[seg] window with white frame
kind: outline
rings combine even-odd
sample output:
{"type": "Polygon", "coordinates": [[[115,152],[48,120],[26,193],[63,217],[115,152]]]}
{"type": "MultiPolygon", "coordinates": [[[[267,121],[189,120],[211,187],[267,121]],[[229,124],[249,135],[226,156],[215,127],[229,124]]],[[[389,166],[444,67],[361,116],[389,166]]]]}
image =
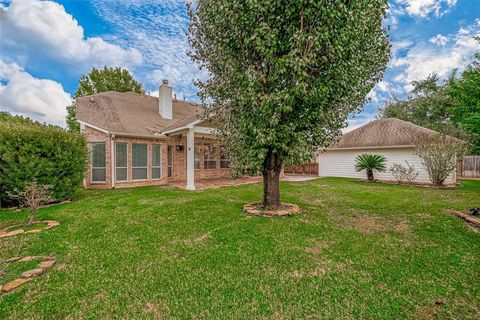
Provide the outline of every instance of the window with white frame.
{"type": "Polygon", "coordinates": [[[147,178],[148,165],[147,152],[147,144],[132,144],[132,180],[146,180],[147,178]]]}
{"type": "Polygon", "coordinates": [[[205,145],[204,148],[204,168],[207,169],[215,169],[216,167],[216,146],[214,145],[205,145]]]}
{"type": "Polygon", "coordinates": [[[106,182],[106,151],[104,142],[100,142],[98,143],[91,143],[91,182],[106,182]]]}
{"type": "Polygon", "coordinates": [[[160,179],[161,177],[161,145],[157,144],[153,144],[152,147],[152,179],[160,179]]]}
{"type": "Polygon", "coordinates": [[[221,147],[220,152],[220,167],[223,168],[229,168],[229,165],[230,161],[227,154],[226,155],[225,147],[221,147]]]}
{"type": "Polygon", "coordinates": [[[115,146],[115,157],[116,171],[116,175],[115,180],[118,181],[127,181],[127,174],[128,158],[127,143],[116,143],[115,146]]]}
{"type": "Polygon", "coordinates": [[[194,168],[195,170],[199,170],[200,168],[200,147],[199,145],[195,145],[194,150],[194,168]]]}

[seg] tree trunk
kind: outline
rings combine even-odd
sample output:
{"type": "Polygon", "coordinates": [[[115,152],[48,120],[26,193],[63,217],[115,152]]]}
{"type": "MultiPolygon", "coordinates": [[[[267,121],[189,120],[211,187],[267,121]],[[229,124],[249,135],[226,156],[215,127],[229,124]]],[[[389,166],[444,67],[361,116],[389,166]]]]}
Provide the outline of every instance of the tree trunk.
{"type": "Polygon", "coordinates": [[[263,194],[263,205],[266,210],[276,210],[280,205],[280,195],[279,180],[281,171],[282,163],[280,159],[277,154],[270,150],[269,150],[266,157],[264,164],[263,175],[263,183],[264,187],[263,194]]]}
{"type": "Polygon", "coordinates": [[[371,169],[367,169],[367,177],[369,181],[373,181],[374,179],[373,170],[371,169]]]}

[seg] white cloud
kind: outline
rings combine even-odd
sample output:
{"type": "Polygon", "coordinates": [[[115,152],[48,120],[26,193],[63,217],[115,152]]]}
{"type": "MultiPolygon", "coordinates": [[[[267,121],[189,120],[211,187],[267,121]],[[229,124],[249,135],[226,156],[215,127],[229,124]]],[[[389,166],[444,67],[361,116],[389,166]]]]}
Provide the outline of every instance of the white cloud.
{"type": "Polygon", "coordinates": [[[6,111],[16,114],[22,114],[30,117],[36,120],[61,125],[65,125],[66,106],[70,104],[72,100],[71,96],[63,90],[62,85],[52,80],[35,78],[27,72],[16,63],[7,63],[0,58],[0,109],[6,111]]]}
{"type": "Polygon", "coordinates": [[[472,37],[480,35],[480,28],[477,24],[461,28],[457,33],[447,36],[451,40],[442,46],[435,46],[424,43],[419,43],[408,50],[405,56],[394,57],[390,63],[390,67],[399,73],[392,79],[397,82],[403,82],[403,84],[408,90],[410,82],[425,78],[432,73],[438,74],[441,78],[445,78],[455,69],[461,71],[472,61],[474,54],[480,50],[480,44],[472,37]]]}
{"type": "Polygon", "coordinates": [[[438,17],[444,14],[452,7],[456,5],[457,0],[399,0],[396,2],[404,8],[404,13],[417,18],[428,18],[432,14],[438,17]]]}
{"type": "Polygon", "coordinates": [[[138,49],[142,54],[145,61],[138,71],[141,76],[140,80],[144,83],[147,90],[156,91],[164,78],[168,80],[179,98],[186,96],[188,100],[197,100],[196,94],[197,90],[193,84],[193,79],[204,78],[205,74],[200,71],[187,55],[188,45],[187,38],[185,34],[189,22],[186,13],[185,1],[171,0],[139,0],[135,1],[125,0],[106,0],[102,1],[95,1],[93,5],[99,15],[111,25],[119,36],[114,41],[119,44],[130,45],[138,49]],[[129,15],[129,19],[125,19],[125,15],[129,15]]]}
{"type": "Polygon", "coordinates": [[[449,39],[449,38],[440,34],[437,34],[437,35],[429,39],[429,43],[430,42],[439,46],[443,46],[448,43],[449,39]]]}
{"type": "Polygon", "coordinates": [[[11,4],[7,7],[0,6],[0,27],[2,31],[2,44],[10,50],[23,53],[27,52],[36,58],[42,55],[53,57],[66,62],[83,63],[92,66],[114,65],[128,67],[142,62],[142,54],[136,49],[130,49],[126,50],[119,46],[109,43],[98,37],[85,37],[84,30],[72,16],[66,12],[63,6],[53,1],[25,0],[12,0],[11,4]]]}

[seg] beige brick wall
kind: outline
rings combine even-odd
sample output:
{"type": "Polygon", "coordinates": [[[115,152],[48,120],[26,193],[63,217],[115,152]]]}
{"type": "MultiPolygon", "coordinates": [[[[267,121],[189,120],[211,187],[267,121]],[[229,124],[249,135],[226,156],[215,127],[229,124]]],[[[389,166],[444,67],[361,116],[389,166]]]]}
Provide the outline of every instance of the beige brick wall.
{"type": "MultiPolygon", "coordinates": [[[[85,188],[112,188],[112,154],[111,143],[113,138],[114,143],[120,142],[127,143],[128,157],[128,164],[127,173],[128,181],[121,182],[115,181],[115,188],[120,188],[151,185],[160,185],[165,184],[170,181],[186,181],[186,135],[170,137],[166,139],[150,139],[126,137],[114,137],[93,128],[86,126],[83,131],[89,143],[96,142],[104,142],[106,151],[106,182],[92,182],[90,165],[85,178],[85,188]],[[136,181],[132,180],[132,144],[136,143],[147,144],[148,171],[146,180],[136,181]],[[160,144],[162,156],[161,179],[152,179],[152,144],[160,144]],[[173,160],[173,178],[167,178],[168,168],[168,145],[173,146],[174,153],[173,160]]],[[[206,179],[230,176],[230,169],[224,169],[220,168],[220,145],[217,140],[209,138],[195,137],[195,147],[198,147],[200,151],[200,169],[195,171],[195,179],[206,179]],[[216,151],[216,169],[204,169],[204,152],[206,144],[214,144],[217,146],[216,151]]]]}

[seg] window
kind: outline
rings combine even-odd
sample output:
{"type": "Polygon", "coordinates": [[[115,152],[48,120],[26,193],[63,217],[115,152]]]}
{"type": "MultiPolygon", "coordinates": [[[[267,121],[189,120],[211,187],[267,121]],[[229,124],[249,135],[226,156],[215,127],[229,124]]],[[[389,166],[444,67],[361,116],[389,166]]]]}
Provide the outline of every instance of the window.
{"type": "Polygon", "coordinates": [[[91,182],[106,182],[106,156],[105,143],[91,143],[91,182]]]}
{"type": "Polygon", "coordinates": [[[223,168],[229,168],[229,164],[230,162],[228,157],[225,151],[225,148],[223,147],[221,147],[220,154],[220,167],[223,168]]]}
{"type": "Polygon", "coordinates": [[[116,150],[115,156],[116,176],[115,180],[118,181],[127,181],[127,143],[116,143],[115,146],[115,152],[116,150]]]}
{"type": "Polygon", "coordinates": [[[215,169],[216,167],[216,147],[213,145],[205,145],[204,158],[205,159],[204,164],[204,168],[207,169],[215,169]]]}
{"type": "Polygon", "coordinates": [[[200,169],[200,147],[199,145],[195,145],[194,150],[194,169],[196,170],[200,169]]]}
{"type": "Polygon", "coordinates": [[[152,147],[152,179],[160,179],[161,177],[161,145],[157,144],[153,144],[152,147]]]}
{"type": "Polygon", "coordinates": [[[132,180],[147,180],[147,144],[132,144],[132,180]]]}

